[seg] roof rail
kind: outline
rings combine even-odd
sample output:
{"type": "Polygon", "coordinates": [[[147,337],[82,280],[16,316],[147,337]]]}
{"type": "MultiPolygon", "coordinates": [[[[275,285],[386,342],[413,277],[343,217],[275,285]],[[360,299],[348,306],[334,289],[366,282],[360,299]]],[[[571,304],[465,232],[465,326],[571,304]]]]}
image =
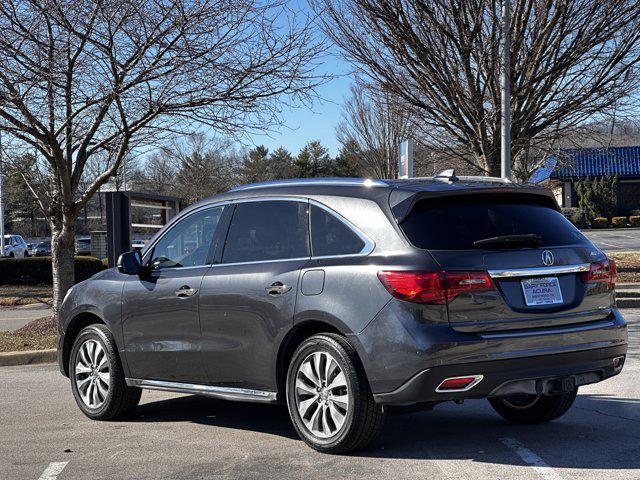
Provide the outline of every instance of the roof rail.
{"type": "Polygon", "coordinates": [[[346,177],[344,178],[308,178],[298,179],[278,180],[254,183],[245,185],[241,185],[230,190],[230,192],[241,191],[253,189],[273,187],[303,186],[314,185],[341,186],[385,187],[389,185],[385,182],[377,179],[351,178],[346,177]]]}
{"type": "Polygon", "coordinates": [[[484,181],[488,182],[507,183],[514,183],[509,179],[500,177],[484,176],[461,176],[457,177],[461,180],[472,181],[484,181]]]}
{"type": "Polygon", "coordinates": [[[508,183],[512,183],[511,180],[504,178],[500,177],[480,176],[457,176],[454,169],[447,169],[432,177],[437,180],[445,180],[451,182],[464,181],[491,182],[508,183]]]}

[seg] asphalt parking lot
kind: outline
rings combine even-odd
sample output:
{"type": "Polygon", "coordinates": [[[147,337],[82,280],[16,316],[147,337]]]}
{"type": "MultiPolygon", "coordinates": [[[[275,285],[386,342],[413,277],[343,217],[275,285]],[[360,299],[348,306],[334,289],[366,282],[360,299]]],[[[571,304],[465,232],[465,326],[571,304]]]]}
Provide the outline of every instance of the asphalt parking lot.
{"type": "Polygon", "coordinates": [[[605,251],[636,251],[640,250],[640,229],[609,229],[605,230],[587,230],[583,232],[595,245],[605,251]]]}
{"type": "Polygon", "coordinates": [[[389,417],[382,435],[368,450],[349,456],[330,456],[313,452],[298,439],[282,406],[234,403],[192,396],[146,391],[133,420],[118,422],[93,422],[84,417],[76,407],[67,380],[59,374],[55,365],[0,368],[0,479],[102,479],[106,478],[167,479],[221,478],[230,479],[300,478],[305,479],[347,478],[512,479],[640,479],[640,310],[625,310],[630,326],[630,351],[623,374],[605,382],[582,388],[574,408],[561,419],[550,424],[525,427],[506,423],[492,411],[485,401],[470,401],[463,405],[447,404],[436,407],[434,411],[389,417]]]}

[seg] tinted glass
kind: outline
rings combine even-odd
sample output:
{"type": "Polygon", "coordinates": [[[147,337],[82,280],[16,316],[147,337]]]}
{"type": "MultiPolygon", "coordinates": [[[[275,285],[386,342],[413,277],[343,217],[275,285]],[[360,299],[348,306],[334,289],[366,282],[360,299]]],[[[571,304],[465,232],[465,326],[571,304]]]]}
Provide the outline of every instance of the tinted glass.
{"type": "Polygon", "coordinates": [[[188,216],[170,229],[160,240],[153,249],[151,265],[158,269],[206,265],[208,255],[217,225],[224,207],[213,207],[188,216]]]}
{"type": "Polygon", "coordinates": [[[226,242],[223,257],[223,263],[233,263],[285,259],[309,257],[309,252],[307,203],[284,201],[267,201],[263,202],[241,203],[236,205],[226,242]]]}
{"type": "Polygon", "coordinates": [[[474,241],[495,237],[509,235],[536,234],[541,237],[540,247],[562,246],[564,245],[589,244],[588,240],[558,211],[527,196],[473,196],[453,197],[420,201],[401,226],[408,238],[416,247],[437,250],[453,250],[472,249],[474,241]]]}
{"type": "Polygon", "coordinates": [[[365,246],[365,242],[343,222],[325,210],[313,205],[311,207],[311,231],[313,256],[328,256],[354,254],[360,253],[365,246]]]}

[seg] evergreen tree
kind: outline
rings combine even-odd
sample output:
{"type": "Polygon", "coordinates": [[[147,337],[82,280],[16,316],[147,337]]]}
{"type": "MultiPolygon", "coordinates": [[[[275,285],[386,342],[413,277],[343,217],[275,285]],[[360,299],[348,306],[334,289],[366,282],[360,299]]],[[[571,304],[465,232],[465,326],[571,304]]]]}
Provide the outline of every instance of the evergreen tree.
{"type": "Polygon", "coordinates": [[[324,177],[330,176],[330,165],[331,159],[326,148],[318,140],[314,140],[307,143],[300,152],[297,157],[295,163],[297,177],[303,178],[324,177]]]}
{"type": "Polygon", "coordinates": [[[591,220],[599,216],[610,218],[615,214],[617,207],[617,186],[618,180],[616,176],[601,176],[603,177],[586,178],[575,183],[575,187],[579,200],[579,207],[587,216],[591,220]]]}
{"type": "Polygon", "coordinates": [[[268,168],[268,174],[270,179],[275,180],[295,178],[296,174],[296,169],[294,160],[290,152],[283,147],[280,147],[269,155],[268,168]]]}
{"type": "Polygon", "coordinates": [[[350,142],[348,142],[342,146],[338,155],[333,163],[333,176],[340,177],[358,177],[363,175],[359,157],[357,153],[357,145],[350,142]]]}
{"type": "Polygon", "coordinates": [[[248,156],[243,160],[242,175],[243,181],[246,183],[252,183],[266,181],[270,179],[267,165],[269,152],[266,146],[260,145],[249,151],[248,156]]]}

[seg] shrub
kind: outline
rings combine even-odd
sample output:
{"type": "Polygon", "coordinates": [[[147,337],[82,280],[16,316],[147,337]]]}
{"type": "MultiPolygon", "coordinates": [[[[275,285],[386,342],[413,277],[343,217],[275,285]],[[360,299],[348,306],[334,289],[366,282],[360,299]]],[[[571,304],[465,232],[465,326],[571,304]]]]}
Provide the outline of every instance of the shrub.
{"type": "Polygon", "coordinates": [[[591,224],[593,228],[599,229],[602,228],[607,228],[608,226],[608,222],[607,218],[601,217],[597,217],[595,218],[594,218],[591,224]]]}
{"type": "Polygon", "coordinates": [[[616,216],[611,219],[611,221],[612,227],[617,228],[623,228],[627,227],[628,223],[628,217],[616,216]]]}
{"type": "Polygon", "coordinates": [[[616,213],[617,193],[617,185],[618,179],[614,176],[605,176],[594,178],[585,178],[575,183],[575,188],[579,201],[579,208],[586,213],[589,219],[593,219],[596,217],[611,217],[616,213]]]}
{"type": "Polygon", "coordinates": [[[629,218],[631,226],[632,227],[636,227],[636,228],[640,227],[640,215],[634,215],[630,217],[629,218]]]}
{"type": "Polygon", "coordinates": [[[578,208],[572,207],[574,208],[563,208],[562,212],[567,219],[573,223],[576,227],[580,229],[587,228],[589,224],[588,218],[585,212],[578,208]]]}
{"type": "MultiPolygon", "coordinates": [[[[52,284],[52,268],[51,257],[31,257],[33,258],[15,259],[0,259],[0,284],[13,285],[27,285],[52,284]]],[[[80,256],[75,258],[75,282],[77,283],[84,280],[105,269],[102,263],[99,259],[92,257],[84,257],[80,256]]]]}

